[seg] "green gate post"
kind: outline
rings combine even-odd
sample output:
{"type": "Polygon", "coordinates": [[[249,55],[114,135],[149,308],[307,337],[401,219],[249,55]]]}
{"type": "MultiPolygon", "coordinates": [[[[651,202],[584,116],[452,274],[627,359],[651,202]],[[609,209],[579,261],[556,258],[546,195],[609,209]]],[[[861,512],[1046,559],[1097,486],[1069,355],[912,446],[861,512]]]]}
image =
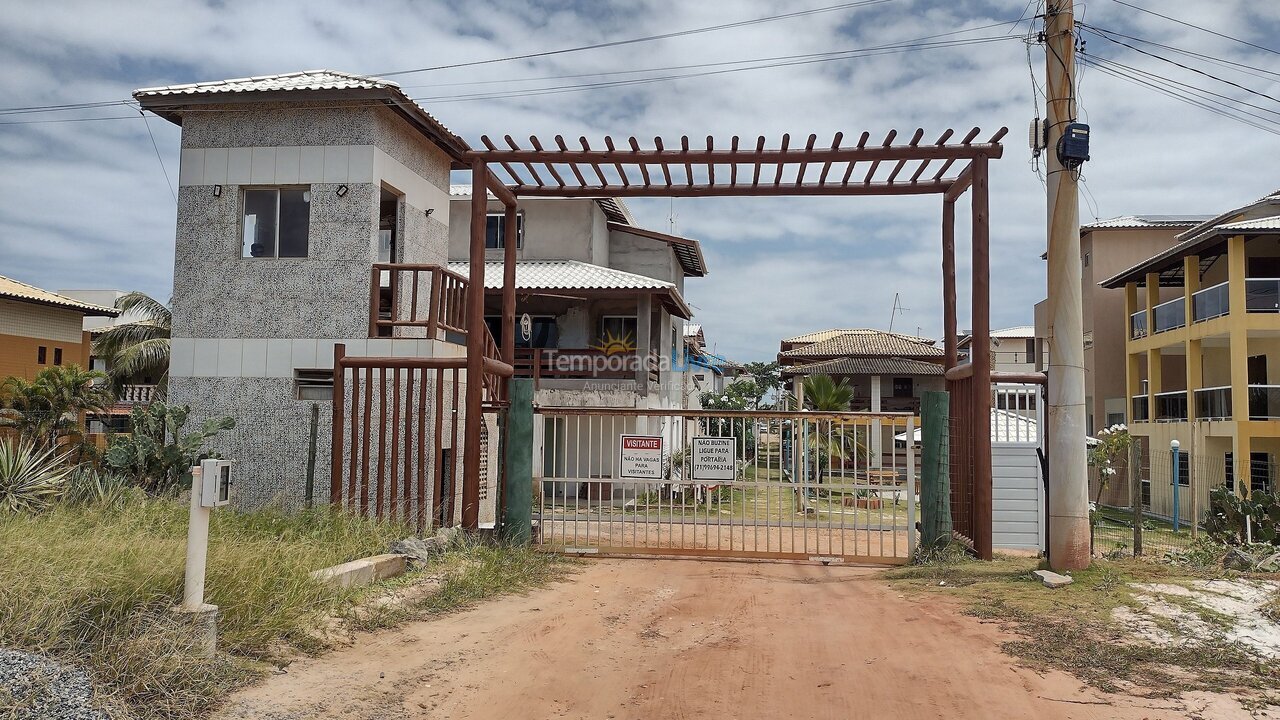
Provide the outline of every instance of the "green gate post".
{"type": "Polygon", "coordinates": [[[530,544],[532,537],[533,456],[533,378],[510,378],[509,383],[509,405],[505,438],[505,456],[506,469],[501,522],[501,537],[508,542],[521,545],[530,544]]]}
{"type": "Polygon", "coordinates": [[[944,391],[925,391],[922,396],[921,411],[921,484],[920,488],[921,514],[921,546],[927,550],[945,546],[950,542],[952,535],[952,522],[950,505],[949,428],[949,394],[944,391]]]}

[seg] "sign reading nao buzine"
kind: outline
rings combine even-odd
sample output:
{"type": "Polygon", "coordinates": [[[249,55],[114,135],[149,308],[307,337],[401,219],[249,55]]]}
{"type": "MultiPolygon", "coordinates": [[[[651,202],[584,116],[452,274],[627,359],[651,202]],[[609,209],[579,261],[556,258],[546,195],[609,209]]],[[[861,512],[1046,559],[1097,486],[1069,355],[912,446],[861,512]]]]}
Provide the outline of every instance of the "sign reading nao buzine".
{"type": "Polygon", "coordinates": [[[696,437],[692,439],[691,455],[692,475],[693,480],[721,480],[730,481],[735,479],[736,468],[735,457],[736,439],[731,437],[696,437]]]}
{"type": "Polygon", "coordinates": [[[621,479],[662,481],[663,438],[659,436],[624,435],[620,435],[619,452],[620,463],[619,468],[621,479]]]}

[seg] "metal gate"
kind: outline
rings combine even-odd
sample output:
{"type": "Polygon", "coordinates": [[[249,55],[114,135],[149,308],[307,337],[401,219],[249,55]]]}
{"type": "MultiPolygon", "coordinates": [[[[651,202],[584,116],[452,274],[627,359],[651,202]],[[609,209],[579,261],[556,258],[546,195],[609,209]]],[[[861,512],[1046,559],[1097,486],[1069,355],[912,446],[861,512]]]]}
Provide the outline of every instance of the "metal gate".
{"type": "Polygon", "coordinates": [[[536,542],[542,549],[575,554],[704,556],[901,564],[908,561],[916,546],[917,420],[910,414],[720,411],[543,407],[535,420],[535,498],[536,542]]]}

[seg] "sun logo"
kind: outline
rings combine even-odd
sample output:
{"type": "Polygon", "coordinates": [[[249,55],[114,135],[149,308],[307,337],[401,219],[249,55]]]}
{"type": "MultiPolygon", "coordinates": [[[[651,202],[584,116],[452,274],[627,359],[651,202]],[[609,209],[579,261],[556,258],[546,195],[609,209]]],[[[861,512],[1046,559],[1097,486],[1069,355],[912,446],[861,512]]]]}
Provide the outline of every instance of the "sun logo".
{"type": "Polygon", "coordinates": [[[633,353],[636,348],[631,333],[627,332],[621,336],[615,336],[611,331],[607,331],[599,344],[592,346],[592,348],[600,351],[609,356],[617,354],[626,354],[633,353]]]}

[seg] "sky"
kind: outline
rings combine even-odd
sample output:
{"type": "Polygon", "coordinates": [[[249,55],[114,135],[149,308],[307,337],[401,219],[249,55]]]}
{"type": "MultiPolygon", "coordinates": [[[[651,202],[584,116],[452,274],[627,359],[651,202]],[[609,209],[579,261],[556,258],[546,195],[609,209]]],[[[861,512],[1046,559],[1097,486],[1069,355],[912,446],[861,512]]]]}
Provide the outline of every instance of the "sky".
{"type": "MultiPolygon", "coordinates": [[[[881,0],[844,8],[647,42],[390,77],[456,133],[477,146],[481,135],[651,138],[765,136],[773,147],[789,132],[794,143],[816,132],[820,146],[840,130],[847,138],[924,129],[927,141],[949,128],[1009,129],[1003,158],[990,164],[992,328],[1032,323],[1033,305],[1045,295],[1045,206],[1043,181],[1026,143],[1028,123],[1043,111],[1044,48],[1034,41],[1038,0],[881,0]],[[763,63],[726,63],[897,45],[946,33],[940,40],[987,39],[991,41],[743,70],[763,63]],[[529,91],[722,70],[733,72],[562,92],[529,91]]],[[[0,23],[0,108],[126,100],[136,88],[322,68],[374,74],[501,58],[673,32],[843,4],[840,0],[513,2],[507,0],[266,3],[169,0],[162,2],[10,2],[0,23]]],[[[1083,66],[1077,91],[1081,120],[1092,125],[1091,160],[1083,167],[1082,222],[1128,214],[1219,213],[1280,188],[1280,1],[1090,0],[1077,3],[1077,18],[1091,26],[1168,47],[1111,37],[1214,76],[1193,72],[1084,30],[1085,55],[1161,76],[1151,81],[1168,90],[1191,84],[1218,94],[1207,99],[1252,114],[1269,132],[1173,99],[1150,88],[1083,66]],[[1139,5],[1245,42],[1234,41],[1129,7],[1139,5]]],[[[686,282],[686,295],[716,352],[741,361],[772,359],[781,338],[829,327],[877,327],[937,337],[942,333],[940,201],[936,196],[900,198],[723,198],[629,201],[641,225],[701,240],[711,273],[686,282]]],[[[107,288],[144,291],[163,300],[171,295],[180,127],[120,105],[53,112],[0,114],[0,273],[48,289],[107,288]]],[[[968,214],[963,204],[957,218],[962,326],[968,326],[968,214]]]]}

